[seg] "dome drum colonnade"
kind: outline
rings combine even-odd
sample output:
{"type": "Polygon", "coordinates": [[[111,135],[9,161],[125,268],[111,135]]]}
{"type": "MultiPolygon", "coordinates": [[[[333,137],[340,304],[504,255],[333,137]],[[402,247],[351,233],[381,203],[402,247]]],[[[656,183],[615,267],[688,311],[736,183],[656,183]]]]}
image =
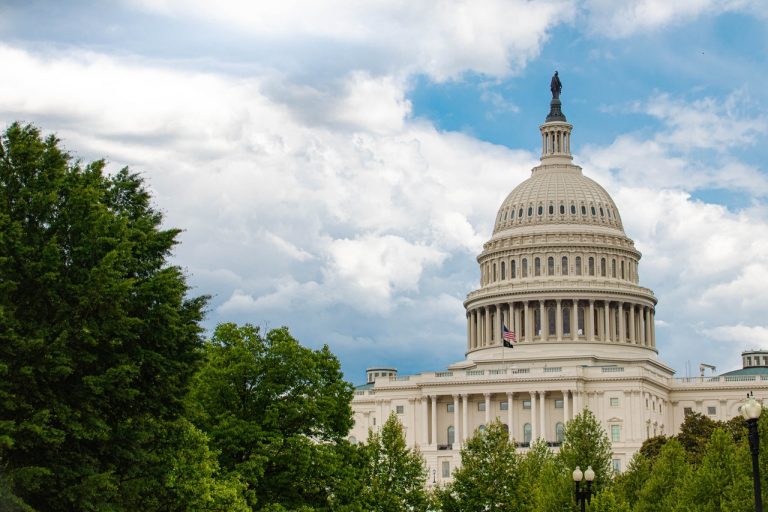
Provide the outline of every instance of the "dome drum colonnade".
{"type": "Polygon", "coordinates": [[[581,168],[571,163],[570,142],[572,127],[561,112],[559,99],[553,99],[547,120],[540,128],[542,139],[541,164],[533,169],[531,177],[513,190],[500,206],[492,238],[478,257],[481,272],[480,289],[469,294],[465,302],[467,325],[467,353],[501,345],[502,324],[514,332],[519,343],[566,342],[623,343],[656,350],[654,309],[656,300],[651,290],[639,286],[638,264],[641,256],[624,232],[618,209],[609,195],[599,184],[583,175],[581,168]]]}

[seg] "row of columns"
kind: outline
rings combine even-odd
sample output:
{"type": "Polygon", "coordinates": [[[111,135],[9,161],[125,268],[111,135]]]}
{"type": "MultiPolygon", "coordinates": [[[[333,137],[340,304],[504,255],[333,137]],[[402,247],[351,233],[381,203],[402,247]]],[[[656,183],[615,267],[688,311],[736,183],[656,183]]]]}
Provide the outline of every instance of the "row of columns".
{"type": "Polygon", "coordinates": [[[555,154],[559,153],[570,154],[570,130],[565,128],[547,128],[542,130],[542,155],[545,156],[551,154],[555,154]]]}
{"type": "Polygon", "coordinates": [[[501,344],[502,324],[516,333],[518,341],[532,342],[534,339],[542,341],[576,341],[580,340],[627,343],[654,348],[656,344],[655,333],[655,310],[649,306],[620,301],[605,300],[555,299],[555,334],[549,334],[549,309],[544,300],[502,303],[474,308],[467,312],[467,330],[468,350],[476,349],[501,344]],[[570,307],[569,332],[564,332],[563,307],[570,307]],[[584,321],[579,324],[579,308],[584,308],[584,321]],[[534,320],[536,307],[538,311],[538,327],[534,320]],[[578,333],[581,325],[582,334],[578,333]]]}

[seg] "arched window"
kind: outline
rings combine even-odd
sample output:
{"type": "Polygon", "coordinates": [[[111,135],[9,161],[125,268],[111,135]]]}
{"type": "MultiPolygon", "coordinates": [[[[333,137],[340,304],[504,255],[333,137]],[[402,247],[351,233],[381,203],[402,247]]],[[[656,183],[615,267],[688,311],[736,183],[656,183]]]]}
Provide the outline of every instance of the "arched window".
{"type": "Polygon", "coordinates": [[[571,206],[571,214],[574,215],[576,214],[576,207],[573,203],[571,206]]]}
{"type": "Polygon", "coordinates": [[[516,262],[517,261],[513,260],[511,262],[511,278],[514,279],[517,277],[516,274],[516,262]]]}
{"type": "Polygon", "coordinates": [[[521,271],[522,273],[522,277],[524,278],[528,277],[528,263],[526,258],[522,258],[522,267],[521,271]]]}
{"type": "Polygon", "coordinates": [[[564,255],[561,260],[561,275],[568,275],[569,270],[568,265],[568,258],[564,255]]]}
{"type": "Polygon", "coordinates": [[[505,263],[503,260],[500,265],[501,279],[501,280],[505,280],[506,278],[506,272],[505,263]]]}
{"type": "Polygon", "coordinates": [[[617,274],[616,273],[616,260],[614,259],[612,259],[611,272],[611,277],[616,278],[617,274]]]}
{"type": "Polygon", "coordinates": [[[509,211],[505,209],[503,219],[506,221],[507,220],[509,211]]]}
{"type": "Polygon", "coordinates": [[[604,217],[604,211],[602,207],[599,208],[600,216],[603,217],[604,217]]]}
{"type": "Polygon", "coordinates": [[[530,218],[533,214],[533,208],[529,206],[528,211],[528,215],[530,218]]]}
{"type": "Polygon", "coordinates": [[[595,274],[595,270],[594,259],[593,257],[589,257],[588,261],[589,273],[590,276],[594,276],[595,274]]]}
{"type": "Polygon", "coordinates": [[[492,281],[495,282],[496,280],[496,263],[493,263],[492,268],[492,281]]]}
{"type": "Polygon", "coordinates": [[[560,214],[563,215],[565,214],[565,205],[561,204],[560,207],[560,214]]]}
{"type": "Polygon", "coordinates": [[[521,218],[523,217],[523,208],[520,208],[518,212],[518,217],[521,218]]]}
{"type": "Polygon", "coordinates": [[[552,336],[556,334],[556,310],[554,306],[547,307],[548,332],[549,335],[552,336]]]}
{"type": "Polygon", "coordinates": [[[601,258],[601,275],[602,277],[606,277],[606,260],[605,258],[601,258]]]}
{"type": "Polygon", "coordinates": [[[563,327],[563,335],[571,335],[571,309],[565,306],[562,310],[563,319],[562,317],[563,327]]]}
{"type": "Polygon", "coordinates": [[[551,204],[550,204],[548,209],[549,215],[553,215],[554,213],[554,206],[551,204]]]}
{"type": "Polygon", "coordinates": [[[561,444],[564,440],[564,427],[563,423],[559,422],[556,423],[555,431],[555,435],[556,441],[561,444]]]}
{"type": "Polygon", "coordinates": [[[582,260],[580,256],[575,257],[575,275],[579,276],[582,275],[582,260]]]}
{"type": "Polygon", "coordinates": [[[531,442],[532,434],[531,424],[529,423],[525,423],[523,429],[523,439],[524,443],[529,443],[531,442]]]}
{"type": "Polygon", "coordinates": [[[547,272],[549,276],[553,276],[555,272],[554,258],[550,256],[547,263],[548,267],[547,266],[548,270],[547,272]]]}
{"type": "Polygon", "coordinates": [[[587,213],[586,206],[584,205],[581,206],[581,211],[582,215],[586,215],[587,213]]]}
{"type": "Polygon", "coordinates": [[[455,440],[455,430],[453,426],[449,426],[447,429],[447,443],[450,444],[454,444],[455,440]]]}
{"type": "Polygon", "coordinates": [[[620,267],[621,273],[621,279],[625,279],[625,264],[623,260],[622,259],[620,267]]]}
{"type": "Polygon", "coordinates": [[[596,216],[596,210],[594,206],[591,206],[591,210],[592,216],[596,216]]]}
{"type": "Polygon", "coordinates": [[[541,262],[539,257],[536,257],[534,261],[534,275],[536,276],[540,276],[541,274],[541,262]]]}
{"type": "Polygon", "coordinates": [[[478,429],[480,432],[484,432],[486,430],[486,426],[483,424],[481,424],[478,428],[478,429]]]}
{"type": "Polygon", "coordinates": [[[509,427],[506,423],[502,423],[502,426],[505,432],[508,433],[509,433],[509,427]]]}
{"type": "Polygon", "coordinates": [[[537,209],[537,212],[540,217],[543,213],[543,206],[541,205],[539,205],[537,209]]]}

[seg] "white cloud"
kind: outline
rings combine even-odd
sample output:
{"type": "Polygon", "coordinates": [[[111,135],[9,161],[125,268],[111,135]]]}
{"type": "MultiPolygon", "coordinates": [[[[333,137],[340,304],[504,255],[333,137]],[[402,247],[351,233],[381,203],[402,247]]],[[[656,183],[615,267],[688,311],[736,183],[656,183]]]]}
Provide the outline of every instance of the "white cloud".
{"type": "Polygon", "coordinates": [[[737,342],[743,346],[745,350],[751,348],[759,348],[764,349],[768,348],[768,327],[758,325],[752,326],[739,324],[735,325],[724,325],[705,330],[704,334],[717,341],[726,341],[737,342]]]}
{"type": "Polygon", "coordinates": [[[620,1],[612,0],[587,0],[584,7],[588,24],[592,31],[610,37],[627,37],[639,32],[647,31],[680,23],[708,14],[714,15],[731,11],[745,11],[756,12],[762,9],[762,4],[757,0],[627,0],[620,1]]]}
{"type": "Polygon", "coordinates": [[[272,48],[282,48],[282,52],[305,51],[301,44],[327,46],[329,51],[336,51],[340,44],[345,46],[345,55],[337,61],[352,63],[354,68],[390,74],[395,68],[410,73],[425,73],[438,80],[456,78],[466,70],[493,75],[505,75],[517,71],[538,54],[551,29],[558,24],[571,21],[575,14],[575,2],[571,0],[546,0],[535,2],[520,0],[485,0],[479,3],[462,0],[443,0],[436,2],[350,2],[338,0],[312,1],[255,2],[244,0],[223,0],[213,3],[203,0],[137,0],[135,6],[165,16],[197,19],[238,30],[245,34],[269,41],[272,48]]]}

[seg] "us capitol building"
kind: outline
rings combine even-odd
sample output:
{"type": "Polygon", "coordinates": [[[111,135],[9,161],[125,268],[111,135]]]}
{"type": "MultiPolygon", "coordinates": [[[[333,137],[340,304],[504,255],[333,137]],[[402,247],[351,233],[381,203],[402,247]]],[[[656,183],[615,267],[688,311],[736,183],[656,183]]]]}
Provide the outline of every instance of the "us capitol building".
{"type": "Polygon", "coordinates": [[[764,398],[768,389],[768,352],[744,352],[744,368],[718,376],[704,375],[707,365],[702,365],[700,377],[674,378],[674,372],[658,355],[654,317],[657,301],[653,291],[640,285],[639,266],[641,255],[623,229],[620,213],[609,194],[571,161],[571,127],[561,109],[559,78],[554,75],[549,116],[540,127],[542,144],[540,164],[532,169],[531,177],[514,188],[499,207],[492,235],[477,258],[480,269],[479,288],[469,293],[465,302],[467,331],[465,359],[439,371],[400,376],[394,368],[368,368],[366,384],[357,388],[352,404],[355,422],[349,440],[364,440],[394,412],[405,427],[407,444],[419,447],[426,460],[430,483],[449,480],[460,459],[461,444],[478,429],[498,418],[523,450],[533,439],[544,438],[555,450],[562,440],[564,424],[586,407],[594,413],[612,441],[614,471],[622,471],[646,438],[677,433],[686,413],[694,411],[722,421],[738,415],[738,406],[749,390],[764,398]],[[517,336],[512,348],[506,348],[502,336],[504,326],[517,336]]]}

